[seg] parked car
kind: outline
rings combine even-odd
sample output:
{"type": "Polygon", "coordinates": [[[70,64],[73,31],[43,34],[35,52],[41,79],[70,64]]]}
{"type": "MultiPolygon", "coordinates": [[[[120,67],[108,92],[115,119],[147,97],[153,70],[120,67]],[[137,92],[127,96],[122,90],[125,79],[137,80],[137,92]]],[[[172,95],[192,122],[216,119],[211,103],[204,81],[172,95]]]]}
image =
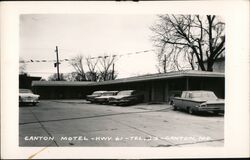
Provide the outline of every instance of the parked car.
{"type": "Polygon", "coordinates": [[[169,104],[172,105],[173,103],[173,98],[176,97],[180,97],[182,92],[183,91],[176,90],[172,90],[174,91],[170,91],[169,94],[170,95],[169,98],[169,104]]]}
{"type": "Polygon", "coordinates": [[[38,104],[39,103],[39,99],[40,95],[34,94],[33,94],[31,90],[27,89],[19,89],[19,105],[22,104],[32,104],[34,106],[38,104]]]}
{"type": "Polygon", "coordinates": [[[94,91],[91,95],[87,95],[86,98],[86,100],[92,102],[90,103],[94,103],[95,102],[95,98],[98,97],[99,97],[104,93],[107,91],[94,91]]]}
{"type": "Polygon", "coordinates": [[[101,96],[97,97],[95,97],[95,102],[101,104],[107,104],[109,102],[109,98],[114,96],[119,92],[117,91],[108,91],[104,92],[101,96]]]}
{"type": "Polygon", "coordinates": [[[116,96],[113,96],[109,98],[109,102],[110,104],[123,105],[129,105],[138,103],[143,101],[144,97],[143,94],[139,94],[137,91],[133,90],[125,90],[118,92],[116,96]]]}
{"type": "Polygon", "coordinates": [[[181,109],[183,109],[187,111],[191,114],[195,113],[196,112],[210,112],[210,111],[216,114],[221,113],[219,112],[224,112],[224,100],[222,99],[217,98],[217,96],[211,91],[183,91],[181,95],[181,97],[174,97],[173,100],[173,104],[174,110],[181,109]]]}

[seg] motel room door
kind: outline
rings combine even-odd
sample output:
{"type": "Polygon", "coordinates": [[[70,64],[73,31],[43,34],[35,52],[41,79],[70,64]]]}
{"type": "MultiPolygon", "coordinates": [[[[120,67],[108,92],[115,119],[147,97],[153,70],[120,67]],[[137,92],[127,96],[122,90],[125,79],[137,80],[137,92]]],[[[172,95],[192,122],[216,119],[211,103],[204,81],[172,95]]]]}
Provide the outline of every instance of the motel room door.
{"type": "Polygon", "coordinates": [[[165,99],[165,85],[164,81],[153,81],[152,84],[151,97],[151,101],[156,102],[163,102],[165,99]]]}

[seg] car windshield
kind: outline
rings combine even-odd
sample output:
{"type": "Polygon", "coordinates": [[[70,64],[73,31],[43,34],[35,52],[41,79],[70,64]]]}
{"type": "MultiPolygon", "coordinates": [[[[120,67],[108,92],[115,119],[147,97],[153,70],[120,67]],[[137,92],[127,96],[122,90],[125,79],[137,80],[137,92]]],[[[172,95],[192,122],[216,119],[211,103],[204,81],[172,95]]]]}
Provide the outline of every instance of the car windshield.
{"type": "Polygon", "coordinates": [[[134,91],[121,91],[116,95],[132,95],[132,92],[134,91]]]}
{"type": "Polygon", "coordinates": [[[206,98],[213,99],[217,99],[216,95],[212,92],[195,92],[191,93],[191,98],[206,98]]]}
{"type": "Polygon", "coordinates": [[[27,89],[19,89],[19,93],[32,93],[32,91],[27,89]]]}

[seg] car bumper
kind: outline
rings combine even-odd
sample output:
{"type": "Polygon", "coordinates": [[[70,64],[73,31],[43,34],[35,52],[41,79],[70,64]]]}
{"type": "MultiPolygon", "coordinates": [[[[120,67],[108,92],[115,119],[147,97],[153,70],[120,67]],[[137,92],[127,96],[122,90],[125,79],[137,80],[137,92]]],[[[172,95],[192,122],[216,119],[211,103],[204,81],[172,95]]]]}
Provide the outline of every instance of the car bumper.
{"type": "Polygon", "coordinates": [[[132,101],[130,100],[110,100],[109,103],[116,104],[121,104],[130,103],[132,101]]]}
{"type": "Polygon", "coordinates": [[[18,102],[20,103],[39,103],[39,100],[31,99],[23,99],[18,102]]]}
{"type": "Polygon", "coordinates": [[[224,108],[218,107],[200,107],[195,110],[200,111],[217,111],[224,112],[224,108]]]}

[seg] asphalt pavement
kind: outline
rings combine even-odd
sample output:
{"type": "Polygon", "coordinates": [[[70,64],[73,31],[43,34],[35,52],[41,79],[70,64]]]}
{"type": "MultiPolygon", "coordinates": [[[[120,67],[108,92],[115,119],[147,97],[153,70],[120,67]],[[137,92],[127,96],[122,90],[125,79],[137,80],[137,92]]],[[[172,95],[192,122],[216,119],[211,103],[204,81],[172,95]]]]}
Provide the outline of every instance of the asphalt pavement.
{"type": "Polygon", "coordinates": [[[19,106],[19,146],[63,146],[108,147],[170,147],[199,146],[223,146],[224,142],[224,115],[219,115],[207,114],[191,115],[185,112],[179,111],[174,111],[170,105],[166,104],[141,104],[123,107],[110,105],[105,105],[91,104],[83,100],[43,100],[36,107],[28,106],[19,106]]]}

